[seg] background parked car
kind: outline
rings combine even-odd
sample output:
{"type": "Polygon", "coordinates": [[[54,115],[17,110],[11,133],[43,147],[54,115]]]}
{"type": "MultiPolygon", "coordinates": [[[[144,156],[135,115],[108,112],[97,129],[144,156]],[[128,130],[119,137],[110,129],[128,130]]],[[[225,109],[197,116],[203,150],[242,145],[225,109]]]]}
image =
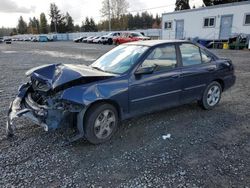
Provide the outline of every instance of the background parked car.
{"type": "Polygon", "coordinates": [[[6,44],[11,44],[12,41],[11,38],[5,38],[4,40],[6,44]]]}
{"type": "Polygon", "coordinates": [[[102,42],[104,38],[105,37],[101,36],[93,40],[93,43],[100,43],[98,44],[102,43],[102,42]]]}
{"type": "Polygon", "coordinates": [[[80,42],[83,42],[83,39],[88,38],[84,36],[81,37],[77,38],[72,41],[78,43],[80,42]]]}
{"type": "Polygon", "coordinates": [[[82,41],[85,43],[87,43],[88,40],[92,38],[93,38],[93,36],[89,36],[89,37],[83,39],[82,41]]]}
{"type": "Polygon", "coordinates": [[[87,43],[93,43],[93,41],[99,38],[99,36],[95,36],[87,40],[87,43]]]}
{"type": "Polygon", "coordinates": [[[120,32],[112,32],[107,35],[103,36],[104,37],[103,42],[103,44],[109,44],[109,45],[113,44],[113,38],[119,37],[121,34],[120,32]]]}
{"type": "Polygon", "coordinates": [[[150,37],[147,37],[138,32],[128,32],[130,33],[125,33],[119,37],[114,38],[113,41],[116,44],[121,44],[129,42],[137,41],[142,40],[150,40],[150,37]]]}
{"type": "Polygon", "coordinates": [[[48,42],[48,37],[43,35],[40,35],[38,40],[40,41],[38,42],[48,42]]]}

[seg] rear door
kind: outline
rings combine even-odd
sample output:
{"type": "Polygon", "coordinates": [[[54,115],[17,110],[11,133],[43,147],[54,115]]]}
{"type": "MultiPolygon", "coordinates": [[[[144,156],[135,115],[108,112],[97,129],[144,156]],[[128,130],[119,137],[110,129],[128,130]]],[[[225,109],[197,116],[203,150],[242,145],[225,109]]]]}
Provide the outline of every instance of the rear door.
{"type": "Polygon", "coordinates": [[[191,101],[200,99],[206,87],[211,81],[212,77],[216,70],[216,64],[212,59],[204,50],[197,46],[193,44],[189,43],[184,43],[179,45],[180,54],[181,54],[182,69],[181,74],[182,90],[180,102],[182,103],[186,103],[191,101]]]}

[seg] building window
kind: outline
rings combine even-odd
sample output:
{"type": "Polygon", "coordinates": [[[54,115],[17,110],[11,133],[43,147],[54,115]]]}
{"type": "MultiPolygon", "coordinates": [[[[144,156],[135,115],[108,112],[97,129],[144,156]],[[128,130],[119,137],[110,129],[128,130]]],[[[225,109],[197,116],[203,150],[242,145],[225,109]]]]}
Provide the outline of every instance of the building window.
{"type": "Polygon", "coordinates": [[[214,27],[215,25],[215,17],[211,17],[207,18],[204,18],[204,22],[203,26],[206,27],[214,27]]]}
{"type": "Polygon", "coordinates": [[[246,25],[250,25],[250,13],[246,14],[245,15],[245,19],[244,24],[246,25]]]}
{"type": "Polygon", "coordinates": [[[172,29],[172,22],[170,21],[166,22],[165,23],[165,29],[172,29]]]}

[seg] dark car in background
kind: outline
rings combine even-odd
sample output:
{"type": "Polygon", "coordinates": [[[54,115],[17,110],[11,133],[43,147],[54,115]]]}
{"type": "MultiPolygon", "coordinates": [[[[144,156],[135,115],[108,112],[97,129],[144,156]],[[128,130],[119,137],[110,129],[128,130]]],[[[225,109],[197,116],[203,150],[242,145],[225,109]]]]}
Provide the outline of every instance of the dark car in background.
{"type": "Polygon", "coordinates": [[[77,38],[73,40],[73,42],[78,43],[80,43],[84,41],[82,40],[88,37],[83,36],[81,37],[77,38]]]}
{"type": "Polygon", "coordinates": [[[5,38],[4,41],[6,44],[11,44],[12,43],[12,39],[10,38],[5,38]]]}
{"type": "Polygon", "coordinates": [[[13,136],[13,122],[14,118],[23,116],[28,118],[35,123],[43,127],[46,131],[62,127],[68,125],[74,125],[78,131],[78,134],[72,137],[71,141],[84,137],[91,143],[96,144],[104,142],[110,139],[117,129],[120,121],[140,115],[196,101],[203,108],[208,110],[212,109],[219,103],[222,93],[232,86],[235,82],[234,67],[231,60],[218,57],[203,47],[187,41],[163,41],[159,40],[155,41],[143,41],[133,42],[121,45],[113,49],[102,56],[89,66],[82,65],[54,64],[37,67],[30,70],[25,74],[30,78],[30,81],[22,85],[19,89],[18,95],[10,105],[6,130],[9,136],[13,136]]]}

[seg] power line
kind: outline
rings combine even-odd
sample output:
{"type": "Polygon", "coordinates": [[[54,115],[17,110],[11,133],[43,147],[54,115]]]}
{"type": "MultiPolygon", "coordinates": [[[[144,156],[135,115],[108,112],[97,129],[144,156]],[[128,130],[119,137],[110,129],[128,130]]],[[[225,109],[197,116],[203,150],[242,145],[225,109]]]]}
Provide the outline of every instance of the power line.
{"type": "MultiPolygon", "coordinates": [[[[135,10],[127,11],[126,13],[140,12],[144,11],[157,9],[161,8],[165,8],[173,6],[175,6],[175,4],[170,4],[168,5],[161,6],[155,7],[147,8],[135,10]]],[[[94,19],[100,18],[104,16],[94,16],[96,17],[91,17],[94,19]]]]}
{"type": "Polygon", "coordinates": [[[163,6],[149,8],[134,10],[128,11],[128,13],[137,12],[145,11],[150,10],[162,8],[170,7],[171,6],[175,6],[175,4],[171,4],[163,6]]]}

